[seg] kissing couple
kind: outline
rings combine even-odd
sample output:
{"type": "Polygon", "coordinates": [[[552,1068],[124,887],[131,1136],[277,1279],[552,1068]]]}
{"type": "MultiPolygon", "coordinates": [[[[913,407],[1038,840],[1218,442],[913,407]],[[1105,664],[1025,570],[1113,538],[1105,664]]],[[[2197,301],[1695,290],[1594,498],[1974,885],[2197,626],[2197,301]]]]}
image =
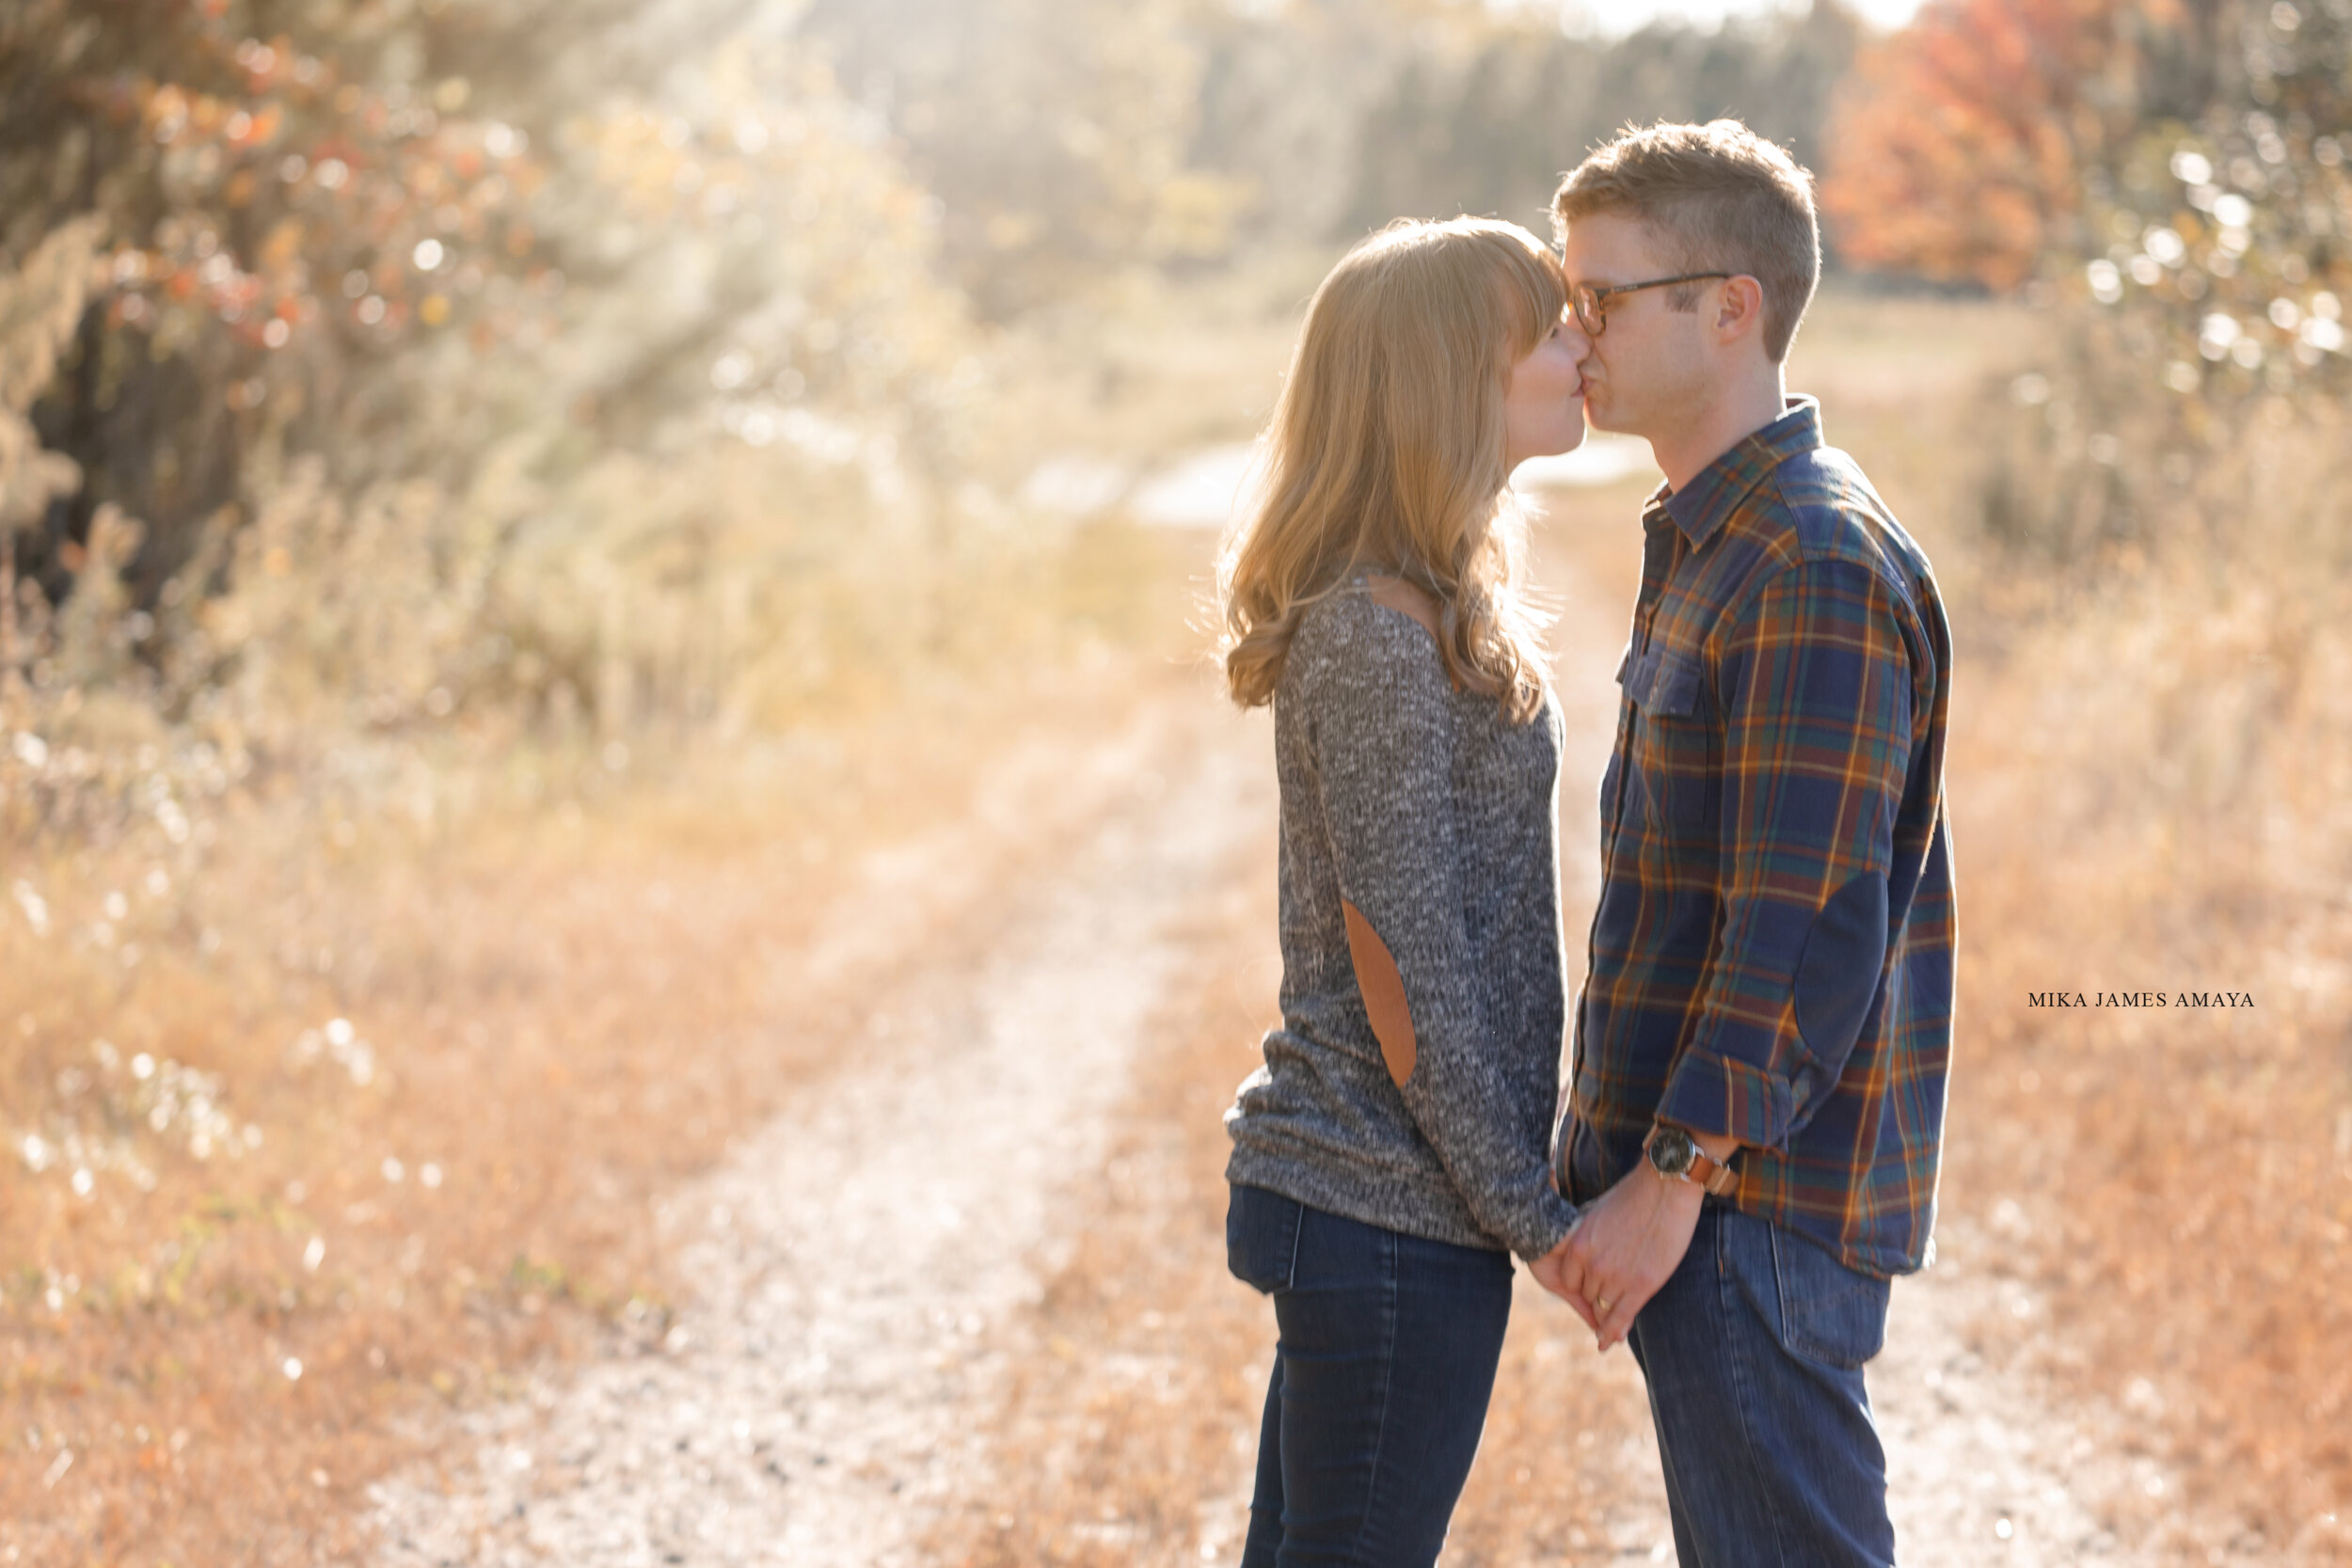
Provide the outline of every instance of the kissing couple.
{"type": "Polygon", "coordinates": [[[1892,1563],[1886,1474],[1863,1374],[1883,1341],[1890,1280],[1930,1258],[1952,1018],[1954,901],[1943,784],[1951,642],[1932,568],[1848,454],[1825,445],[1819,404],[1786,393],[1783,364],[1820,270],[1811,178],[1777,146],[1722,120],[1629,131],[1568,173],[1553,202],[1559,251],[1507,222],[1398,223],[1350,250],[1314,294],[1269,432],[1263,490],[1229,537],[1218,568],[1230,695],[1272,708],[1280,808],[1280,1020],[1230,1112],[1229,1267],[1272,1301],[1277,1328],[1244,1564],[1426,1568],[1441,1547],[1486,1417],[1519,1259],[1608,1348],[1627,1341],[1645,1376],[1683,1568],[1892,1563]],[[1643,508],[1643,574],[1622,663],[1615,738],[1597,795],[1601,883],[1570,1036],[1555,835],[1563,723],[1521,579],[1524,537],[1508,482],[1520,461],[1575,448],[1587,427],[1647,438],[1666,481],[1643,508]]]}

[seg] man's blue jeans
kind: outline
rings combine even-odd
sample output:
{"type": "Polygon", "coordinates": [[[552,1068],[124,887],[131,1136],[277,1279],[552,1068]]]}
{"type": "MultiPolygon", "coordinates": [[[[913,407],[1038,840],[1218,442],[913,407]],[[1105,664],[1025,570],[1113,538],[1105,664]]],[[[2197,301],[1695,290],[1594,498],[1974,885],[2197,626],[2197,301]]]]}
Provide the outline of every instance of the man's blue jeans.
{"type": "Polygon", "coordinates": [[[1883,1345],[1889,1285],[1847,1268],[1822,1246],[1709,1198],[1682,1264],[1635,1319],[1629,1340],[1648,1382],[1680,1568],[1826,1568],[1893,1563],[1894,1541],[1886,1505],[1885,1462],[1865,1391],[1863,1367],[1883,1345]]]}
{"type": "Polygon", "coordinates": [[[1315,1210],[1263,1189],[1235,1185],[1228,1213],[1229,1265],[1235,1275],[1273,1298],[1279,1335],[1263,1418],[1245,1568],[1424,1568],[1435,1562],[1475,1453],[1493,1386],[1510,1307],[1513,1268],[1508,1254],[1417,1238],[1315,1210]]]}

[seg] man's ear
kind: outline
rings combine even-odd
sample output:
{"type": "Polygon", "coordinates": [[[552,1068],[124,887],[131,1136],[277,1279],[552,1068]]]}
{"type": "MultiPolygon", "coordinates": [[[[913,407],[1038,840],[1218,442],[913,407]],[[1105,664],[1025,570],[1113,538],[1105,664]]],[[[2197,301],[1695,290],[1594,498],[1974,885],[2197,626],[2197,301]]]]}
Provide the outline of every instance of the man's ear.
{"type": "Polygon", "coordinates": [[[1760,282],[1753,277],[1740,275],[1725,280],[1714,326],[1720,339],[1725,341],[1762,331],[1764,301],[1760,282]]]}

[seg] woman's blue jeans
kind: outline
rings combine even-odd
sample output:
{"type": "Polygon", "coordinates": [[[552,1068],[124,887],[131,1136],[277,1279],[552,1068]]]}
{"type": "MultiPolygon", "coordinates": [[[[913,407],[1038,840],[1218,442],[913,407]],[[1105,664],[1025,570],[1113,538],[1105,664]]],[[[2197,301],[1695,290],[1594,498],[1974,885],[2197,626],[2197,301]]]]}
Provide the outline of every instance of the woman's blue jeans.
{"type": "Polygon", "coordinates": [[[1242,1568],[1424,1568],[1435,1562],[1477,1449],[1503,1341],[1513,1285],[1509,1254],[1416,1238],[1311,1208],[1264,1189],[1235,1185],[1227,1216],[1229,1266],[1236,1276],[1273,1298],[1279,1335],[1262,1424],[1255,1488],[1242,1568]]]}

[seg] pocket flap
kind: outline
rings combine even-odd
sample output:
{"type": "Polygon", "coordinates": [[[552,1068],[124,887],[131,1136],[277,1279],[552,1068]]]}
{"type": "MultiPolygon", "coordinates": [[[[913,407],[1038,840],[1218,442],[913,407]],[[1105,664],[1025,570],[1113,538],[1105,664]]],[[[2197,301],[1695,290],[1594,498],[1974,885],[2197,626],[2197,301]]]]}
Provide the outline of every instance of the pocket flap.
{"type": "Polygon", "coordinates": [[[1658,716],[1687,716],[1695,710],[1702,677],[1696,661],[1662,649],[1654,649],[1634,661],[1626,689],[1647,715],[1658,716]]]}

